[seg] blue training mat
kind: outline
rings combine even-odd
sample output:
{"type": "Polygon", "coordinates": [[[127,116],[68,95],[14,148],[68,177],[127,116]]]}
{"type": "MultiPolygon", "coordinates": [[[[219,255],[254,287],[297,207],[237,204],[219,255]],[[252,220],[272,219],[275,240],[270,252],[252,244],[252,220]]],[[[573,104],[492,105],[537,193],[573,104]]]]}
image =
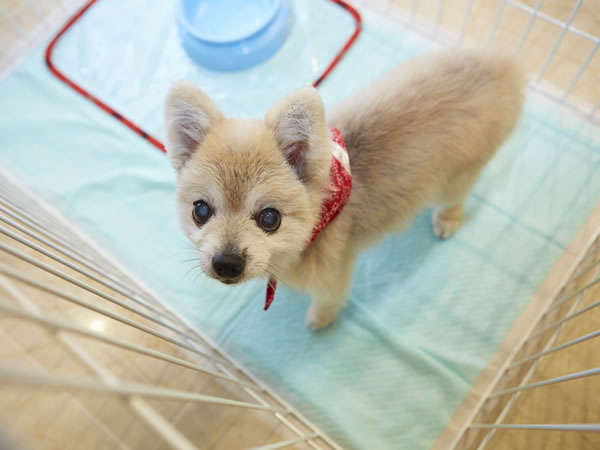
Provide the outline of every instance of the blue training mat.
{"type": "MultiPolygon", "coordinates": [[[[263,312],[265,280],[228,288],[195,272],[188,274],[191,264],[184,261],[194,253],[177,226],[174,198],[175,178],[167,159],[141,138],[53,78],[44,66],[42,48],[29,55],[0,85],[0,164],[49,201],[162,295],[178,312],[205,332],[347,448],[421,450],[430,446],[456,409],[520,312],[600,198],[600,142],[599,130],[539,96],[530,95],[519,127],[488,167],[466,204],[466,223],[452,239],[442,242],[432,235],[429,211],[422,212],[405,232],[391,236],[358,259],[349,304],[333,327],[315,335],[303,326],[308,297],[281,286],[269,312],[263,312]]],[[[229,116],[262,117],[270,104],[297,87],[311,82],[354,29],[351,16],[325,0],[295,1],[295,25],[285,45],[270,60],[247,71],[222,74],[194,66],[179,46],[172,2],[100,0],[58,44],[55,64],[146,130],[162,138],[162,104],[170,82],[184,77],[199,84],[229,116]]],[[[429,49],[427,42],[405,32],[383,18],[364,13],[364,34],[319,90],[328,106],[347,96],[399,62],[429,49]]]]}

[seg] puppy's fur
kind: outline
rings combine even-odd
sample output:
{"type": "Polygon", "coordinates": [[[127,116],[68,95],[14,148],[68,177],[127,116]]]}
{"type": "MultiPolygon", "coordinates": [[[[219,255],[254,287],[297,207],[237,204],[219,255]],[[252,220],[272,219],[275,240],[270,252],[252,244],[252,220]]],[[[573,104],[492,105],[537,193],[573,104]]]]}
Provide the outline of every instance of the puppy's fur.
{"type": "Polygon", "coordinates": [[[326,122],[323,104],[316,90],[307,87],[298,90],[270,109],[263,120],[245,120],[226,118],[203,92],[189,83],[181,82],[174,85],[168,95],[165,114],[168,134],[167,149],[178,176],[177,203],[183,230],[199,251],[201,268],[210,276],[218,278],[211,265],[213,256],[224,249],[243,256],[246,264],[242,276],[236,281],[272,275],[295,288],[308,292],[313,298],[305,320],[308,326],[317,330],[331,323],[345,302],[357,253],[389,232],[403,229],[422,207],[434,206],[432,221],[434,233],[442,239],[451,236],[460,225],[463,201],[472,188],[482,169],[514,127],[522,108],[524,79],[511,58],[463,50],[444,52],[416,59],[402,65],[334,109],[326,122]],[[326,193],[331,159],[329,126],[338,127],[346,141],[353,178],[352,192],[346,207],[309,247],[305,244],[320,216],[320,207],[326,193]],[[271,234],[265,233],[256,223],[256,214],[266,207],[278,209],[282,218],[280,229],[271,234]],[[211,205],[214,215],[200,228],[192,219],[193,203],[201,198],[211,205]]]}

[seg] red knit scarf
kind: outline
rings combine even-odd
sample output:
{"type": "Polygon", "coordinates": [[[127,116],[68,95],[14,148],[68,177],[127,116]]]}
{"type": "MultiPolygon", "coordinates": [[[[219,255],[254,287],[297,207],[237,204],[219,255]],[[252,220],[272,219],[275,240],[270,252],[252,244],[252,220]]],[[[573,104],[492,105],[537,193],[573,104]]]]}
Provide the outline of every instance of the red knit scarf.
{"type": "MultiPolygon", "coordinates": [[[[335,144],[332,148],[332,161],[330,169],[330,179],[328,191],[328,195],[322,203],[320,219],[313,229],[312,234],[307,243],[307,246],[311,244],[325,227],[334,220],[344,207],[351,193],[352,179],[347,151],[343,137],[338,129],[330,128],[332,139],[335,144]]],[[[276,278],[270,277],[267,287],[264,310],[267,310],[273,301],[277,284],[276,278]]]]}

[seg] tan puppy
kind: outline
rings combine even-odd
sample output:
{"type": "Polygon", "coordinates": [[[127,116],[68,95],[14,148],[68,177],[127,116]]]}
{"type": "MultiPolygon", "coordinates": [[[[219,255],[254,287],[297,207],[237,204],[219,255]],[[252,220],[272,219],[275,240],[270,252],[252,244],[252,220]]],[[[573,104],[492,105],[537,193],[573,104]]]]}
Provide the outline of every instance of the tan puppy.
{"type": "Polygon", "coordinates": [[[331,323],[345,303],[357,253],[389,232],[403,229],[422,207],[435,206],[432,220],[434,233],[442,239],[451,236],[460,225],[463,203],[483,168],[514,127],[522,108],[524,80],[511,59],[469,51],[448,51],[407,62],[336,108],[326,122],[324,107],[317,91],[308,87],[298,90],[270,109],[262,121],[226,118],[203,92],[185,81],[173,85],[166,102],[167,150],[178,175],[177,204],[183,230],[200,252],[200,266],[205,273],[225,283],[237,283],[253,277],[274,277],[313,296],[305,323],[316,330],[331,323]],[[320,216],[320,208],[327,191],[331,155],[329,126],[338,127],[346,141],[353,178],[352,195],[342,212],[307,248],[305,244],[320,216]]]}

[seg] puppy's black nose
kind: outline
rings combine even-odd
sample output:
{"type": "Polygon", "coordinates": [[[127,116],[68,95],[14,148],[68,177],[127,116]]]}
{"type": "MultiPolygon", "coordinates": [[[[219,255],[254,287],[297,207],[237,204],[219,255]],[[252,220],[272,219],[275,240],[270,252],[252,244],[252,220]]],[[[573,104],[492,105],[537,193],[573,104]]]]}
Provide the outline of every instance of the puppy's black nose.
{"type": "Polygon", "coordinates": [[[234,253],[219,253],[213,257],[212,262],[213,268],[216,274],[221,277],[227,279],[232,279],[241,275],[245,266],[245,259],[241,256],[234,253]]]}

